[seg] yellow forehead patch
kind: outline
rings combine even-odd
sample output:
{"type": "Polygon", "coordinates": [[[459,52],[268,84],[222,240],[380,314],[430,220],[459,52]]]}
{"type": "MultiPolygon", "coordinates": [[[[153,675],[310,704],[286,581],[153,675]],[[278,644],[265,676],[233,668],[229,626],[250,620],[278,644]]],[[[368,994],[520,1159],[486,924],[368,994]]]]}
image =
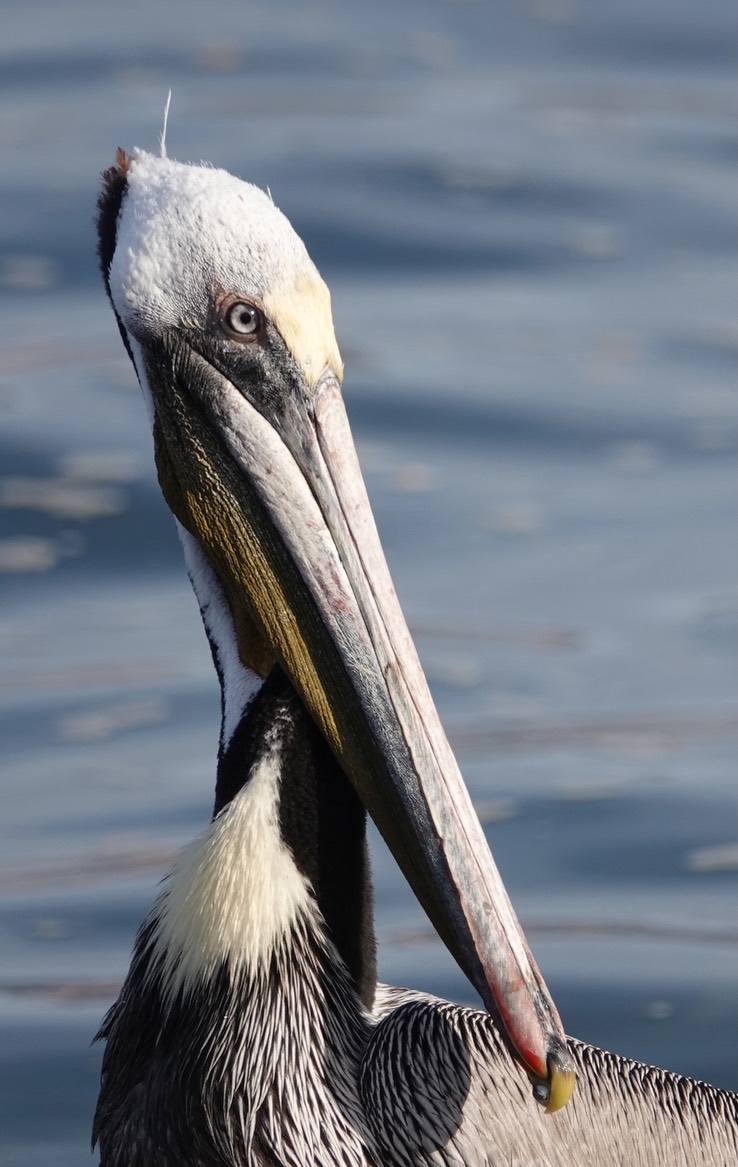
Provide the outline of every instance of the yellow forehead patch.
{"type": "Polygon", "coordinates": [[[334,332],[329,290],[317,272],[313,273],[301,273],[293,284],[268,292],[263,298],[265,308],[282,336],[290,352],[302,369],[309,384],[314,385],[327,365],[341,381],[343,366],[334,332]]]}

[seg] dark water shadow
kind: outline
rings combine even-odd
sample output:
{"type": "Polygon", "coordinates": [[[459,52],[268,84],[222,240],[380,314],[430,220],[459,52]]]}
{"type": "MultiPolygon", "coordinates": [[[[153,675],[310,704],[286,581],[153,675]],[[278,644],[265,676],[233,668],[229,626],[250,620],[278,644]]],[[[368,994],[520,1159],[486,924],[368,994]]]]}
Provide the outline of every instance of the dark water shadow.
{"type": "MultiPolygon", "coordinates": [[[[704,454],[696,448],[692,423],[688,420],[672,420],[662,417],[639,417],[631,419],[602,411],[540,406],[518,408],[495,401],[459,399],[450,384],[447,398],[428,398],[420,386],[416,392],[401,390],[378,397],[374,386],[364,381],[351,381],[345,394],[352,425],[358,437],[380,435],[384,437],[411,435],[416,441],[433,440],[448,446],[503,448],[517,452],[546,453],[563,457],[573,454],[601,458],[603,449],[620,442],[651,440],[665,453],[682,458],[704,458],[704,454]]],[[[726,456],[733,457],[733,451],[726,450],[726,456]]]]}

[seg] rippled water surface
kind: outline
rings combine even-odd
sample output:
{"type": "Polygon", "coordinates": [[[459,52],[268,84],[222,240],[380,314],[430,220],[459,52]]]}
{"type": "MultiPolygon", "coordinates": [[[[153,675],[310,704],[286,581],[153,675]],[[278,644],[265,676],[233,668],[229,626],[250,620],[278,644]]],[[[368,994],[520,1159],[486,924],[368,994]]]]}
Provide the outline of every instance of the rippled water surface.
{"type": "MultiPolygon", "coordinates": [[[[491,3],[159,3],[32,2],[1,7],[0,224],[0,731],[3,753],[0,829],[0,1162],[65,1167],[86,1163],[100,1054],[89,1042],[124,973],[134,932],[172,855],[208,821],[219,715],[216,685],[171,521],[158,494],[144,409],[96,274],[92,220],[99,173],[119,145],[155,147],[167,88],[173,89],[169,153],[184,160],[206,159],[268,187],[299,230],[333,290],[337,330],[347,369],[345,393],[381,535],[438,704],[505,878],[569,1031],[600,1045],[736,1088],[736,953],[736,431],[734,14],[727,0],[491,3]]],[[[377,847],[375,867],[383,976],[468,1001],[470,989],[433,937],[389,857],[377,847]]]]}

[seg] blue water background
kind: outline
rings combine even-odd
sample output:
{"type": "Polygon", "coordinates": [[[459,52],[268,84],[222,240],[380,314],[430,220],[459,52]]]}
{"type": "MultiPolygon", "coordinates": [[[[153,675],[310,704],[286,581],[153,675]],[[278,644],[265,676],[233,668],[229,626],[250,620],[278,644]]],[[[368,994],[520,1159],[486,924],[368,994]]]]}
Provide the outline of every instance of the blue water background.
{"type": "MultiPolygon", "coordinates": [[[[180,160],[209,160],[271,189],[329,281],[346,369],[345,395],[382,538],[431,686],[514,901],[569,1031],[615,1050],[736,1088],[736,950],[736,393],[736,161],[734,9],[726,0],[530,0],[524,3],[355,3],[34,0],[0,4],[0,743],[0,1161],[10,1167],[85,1165],[101,1050],[89,1043],[124,974],[134,932],[172,855],[208,821],[219,715],[216,685],[171,521],[156,487],[146,415],[96,272],[92,222],[99,175],[119,145],[156,148],[167,88],[173,91],[168,150],[180,160]]],[[[431,933],[388,855],[377,845],[375,863],[382,972],[387,979],[470,1001],[470,989],[431,933]]]]}

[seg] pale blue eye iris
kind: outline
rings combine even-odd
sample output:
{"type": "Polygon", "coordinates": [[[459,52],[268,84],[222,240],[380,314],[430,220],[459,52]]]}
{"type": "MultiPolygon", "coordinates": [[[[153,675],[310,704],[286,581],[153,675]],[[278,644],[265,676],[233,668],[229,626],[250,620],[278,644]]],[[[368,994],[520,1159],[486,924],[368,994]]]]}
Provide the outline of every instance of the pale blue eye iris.
{"type": "Polygon", "coordinates": [[[224,317],[226,328],[234,335],[238,337],[244,337],[253,335],[258,331],[261,325],[261,317],[259,311],[254,305],[244,301],[236,301],[228,307],[224,317]]]}

